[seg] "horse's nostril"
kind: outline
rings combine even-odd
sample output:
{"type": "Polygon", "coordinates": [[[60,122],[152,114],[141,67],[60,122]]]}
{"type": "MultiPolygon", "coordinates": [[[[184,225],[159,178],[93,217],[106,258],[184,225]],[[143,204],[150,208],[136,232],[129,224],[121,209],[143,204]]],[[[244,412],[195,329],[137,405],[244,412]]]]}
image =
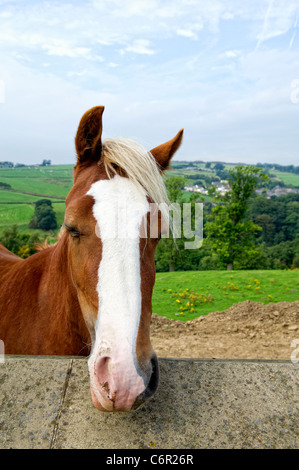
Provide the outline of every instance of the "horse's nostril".
{"type": "Polygon", "coordinates": [[[144,392],[144,399],[148,398],[154,394],[158,386],[159,378],[159,371],[158,360],[156,354],[154,354],[151,359],[152,368],[152,372],[150,380],[146,389],[144,392]]]}
{"type": "Polygon", "coordinates": [[[141,406],[145,401],[147,399],[152,396],[155,392],[158,386],[159,378],[159,371],[158,360],[156,354],[154,354],[151,359],[152,371],[149,383],[148,383],[147,387],[144,392],[139,395],[136,399],[132,407],[132,410],[135,410],[141,406]]]}

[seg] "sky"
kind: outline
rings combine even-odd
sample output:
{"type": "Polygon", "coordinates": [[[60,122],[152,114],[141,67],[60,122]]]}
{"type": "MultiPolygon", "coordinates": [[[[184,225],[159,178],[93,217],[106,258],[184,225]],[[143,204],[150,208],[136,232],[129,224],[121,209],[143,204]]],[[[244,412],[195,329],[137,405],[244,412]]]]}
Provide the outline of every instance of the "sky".
{"type": "Polygon", "coordinates": [[[173,159],[251,163],[261,162],[299,165],[299,0],[293,0],[72,0],[68,1],[0,0],[0,161],[7,160],[16,163],[35,164],[49,158],[53,164],[75,164],[74,138],[81,117],[86,110],[97,105],[104,105],[103,126],[103,138],[120,136],[133,139],[144,145],[148,150],[172,138],[180,129],[184,128],[183,144],[173,159]]]}

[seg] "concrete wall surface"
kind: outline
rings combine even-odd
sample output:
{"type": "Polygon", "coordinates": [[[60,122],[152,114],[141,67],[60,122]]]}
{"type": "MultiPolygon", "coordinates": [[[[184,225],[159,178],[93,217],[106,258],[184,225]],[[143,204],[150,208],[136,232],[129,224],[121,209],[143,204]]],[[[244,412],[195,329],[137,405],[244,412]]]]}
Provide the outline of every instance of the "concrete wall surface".
{"type": "Polygon", "coordinates": [[[94,408],[91,399],[86,358],[6,356],[4,364],[0,364],[0,448],[55,448],[151,449],[250,448],[299,448],[299,423],[298,390],[299,366],[289,361],[203,360],[160,359],[160,383],[156,394],[139,410],[129,413],[102,413],[94,408]]]}

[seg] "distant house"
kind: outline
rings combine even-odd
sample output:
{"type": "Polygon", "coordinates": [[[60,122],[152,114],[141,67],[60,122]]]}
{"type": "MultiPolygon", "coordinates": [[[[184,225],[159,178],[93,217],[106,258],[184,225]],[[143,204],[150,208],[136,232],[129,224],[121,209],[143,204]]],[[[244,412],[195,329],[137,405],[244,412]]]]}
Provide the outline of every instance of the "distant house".
{"type": "Polygon", "coordinates": [[[218,181],[212,182],[212,185],[216,187],[216,191],[223,195],[229,191],[230,189],[230,188],[229,184],[227,180],[220,180],[222,181],[218,181]]]}
{"type": "Polygon", "coordinates": [[[288,188],[278,186],[274,187],[272,190],[267,190],[267,197],[268,199],[273,196],[279,197],[280,196],[290,194],[290,193],[299,194],[299,189],[295,188],[288,188]]]}
{"type": "Polygon", "coordinates": [[[202,186],[200,186],[196,184],[197,185],[188,185],[184,187],[184,190],[190,192],[194,192],[202,194],[208,194],[208,191],[202,186]]]}
{"type": "MultiPolygon", "coordinates": [[[[228,182],[225,180],[221,180],[223,181],[218,181],[211,183],[216,187],[216,191],[223,195],[230,189],[228,182]]],[[[194,192],[206,195],[208,195],[208,190],[202,186],[195,184],[197,185],[188,185],[184,187],[184,190],[190,192],[194,192]]]]}
{"type": "Polygon", "coordinates": [[[299,189],[297,188],[288,188],[277,185],[272,189],[258,188],[256,189],[256,193],[260,195],[265,194],[268,199],[269,199],[274,196],[277,197],[284,195],[291,194],[289,193],[299,194],[299,189]]]}

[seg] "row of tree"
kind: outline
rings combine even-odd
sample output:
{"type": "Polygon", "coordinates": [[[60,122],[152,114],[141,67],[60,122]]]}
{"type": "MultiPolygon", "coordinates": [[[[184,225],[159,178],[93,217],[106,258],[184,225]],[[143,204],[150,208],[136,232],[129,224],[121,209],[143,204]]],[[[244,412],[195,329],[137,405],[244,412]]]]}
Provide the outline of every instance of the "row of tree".
{"type": "Polygon", "coordinates": [[[299,174],[299,166],[289,165],[283,165],[272,163],[271,164],[265,163],[259,163],[258,162],[257,167],[263,168],[265,170],[270,171],[274,169],[275,170],[282,172],[287,172],[297,174],[299,174]]]}
{"type": "MultiPolygon", "coordinates": [[[[192,194],[190,201],[192,205],[201,200],[204,202],[204,215],[203,226],[204,240],[201,248],[197,250],[184,250],[184,239],[162,239],[157,249],[156,256],[156,266],[158,271],[179,270],[240,269],[279,269],[295,267],[299,267],[299,195],[293,194],[268,199],[263,195],[259,197],[256,193],[256,188],[267,184],[269,178],[261,168],[250,166],[235,166],[229,173],[230,190],[224,195],[217,193],[214,187],[210,187],[209,193],[213,202],[204,200],[197,195],[192,194]]],[[[169,196],[172,202],[183,204],[184,200],[182,189],[185,184],[185,178],[176,177],[166,180],[169,196]]]]}

